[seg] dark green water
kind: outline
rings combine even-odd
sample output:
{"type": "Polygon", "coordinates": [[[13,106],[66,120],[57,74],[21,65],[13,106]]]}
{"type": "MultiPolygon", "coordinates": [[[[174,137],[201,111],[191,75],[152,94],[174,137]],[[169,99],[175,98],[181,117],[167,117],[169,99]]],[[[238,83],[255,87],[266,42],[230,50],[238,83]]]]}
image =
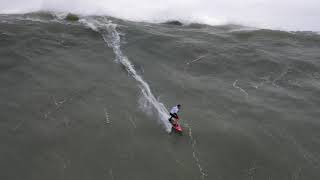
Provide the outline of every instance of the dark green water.
{"type": "Polygon", "coordinates": [[[0,169],[0,179],[17,180],[98,179],[122,180],[131,179],[183,179],[206,179],[239,180],[243,179],[278,180],[319,179],[320,141],[320,98],[320,36],[312,32],[290,32],[256,29],[232,25],[219,26],[193,25],[180,26],[131,22],[105,17],[83,17],[80,22],[67,22],[45,13],[22,15],[0,15],[0,169]],[[168,109],[177,103],[182,103],[181,122],[185,133],[181,136],[173,133],[168,134],[164,128],[166,121],[164,106],[168,109]]]}

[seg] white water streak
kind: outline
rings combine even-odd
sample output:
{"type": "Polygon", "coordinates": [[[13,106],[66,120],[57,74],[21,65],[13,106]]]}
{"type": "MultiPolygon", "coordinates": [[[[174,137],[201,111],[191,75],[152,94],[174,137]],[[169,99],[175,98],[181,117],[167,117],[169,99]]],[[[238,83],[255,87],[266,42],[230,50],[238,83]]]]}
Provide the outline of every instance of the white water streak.
{"type": "Polygon", "coordinates": [[[129,60],[123,53],[121,50],[121,39],[119,34],[116,29],[117,25],[106,19],[105,18],[102,22],[94,20],[89,22],[86,20],[82,20],[82,22],[89,26],[92,30],[100,32],[104,40],[110,48],[112,48],[116,57],[116,61],[122,64],[130,75],[138,82],[139,86],[144,97],[151,106],[155,109],[158,114],[160,122],[164,127],[168,133],[171,132],[172,127],[168,120],[169,117],[168,112],[164,105],[158,101],[152,93],[150,87],[136,71],[133,65],[129,60]]]}
{"type": "Polygon", "coordinates": [[[189,124],[185,124],[185,125],[188,129],[189,130],[188,133],[192,146],[192,149],[193,153],[192,151],[193,158],[198,168],[201,175],[202,176],[200,176],[202,180],[204,180],[206,176],[208,176],[204,171],[204,170],[201,165],[200,162],[200,160],[198,156],[197,157],[196,146],[196,141],[193,136],[192,134],[192,130],[190,125],[189,124]]]}
{"type": "Polygon", "coordinates": [[[245,94],[247,99],[248,99],[249,94],[243,89],[240,87],[236,85],[236,84],[238,80],[235,80],[233,84],[233,87],[238,89],[245,94]]]}
{"type": "Polygon", "coordinates": [[[184,73],[186,73],[186,70],[189,65],[197,61],[198,61],[207,56],[208,55],[203,55],[195,59],[185,63],[184,68],[184,73]]]}
{"type": "Polygon", "coordinates": [[[203,55],[199,57],[198,58],[186,63],[186,65],[189,65],[197,61],[198,61],[207,56],[208,55],[203,55]]]}

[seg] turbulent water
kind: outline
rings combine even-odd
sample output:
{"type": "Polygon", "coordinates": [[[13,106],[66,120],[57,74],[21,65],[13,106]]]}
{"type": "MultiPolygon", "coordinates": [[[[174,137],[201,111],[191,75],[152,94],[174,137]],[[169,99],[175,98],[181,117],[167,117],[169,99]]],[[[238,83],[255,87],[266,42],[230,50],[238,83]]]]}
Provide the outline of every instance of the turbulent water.
{"type": "Polygon", "coordinates": [[[158,24],[126,21],[109,17],[95,16],[81,17],[79,22],[67,22],[60,16],[48,13],[30,13],[32,14],[0,15],[0,115],[0,179],[55,179],[108,179],[112,180],[123,179],[224,179],[294,180],[303,179],[314,180],[320,178],[320,110],[320,35],[314,32],[292,32],[258,29],[234,25],[212,26],[197,24],[182,25],[158,24]],[[178,103],[182,104],[181,121],[184,132],[182,136],[174,133],[167,121],[169,108],[178,103]]]}

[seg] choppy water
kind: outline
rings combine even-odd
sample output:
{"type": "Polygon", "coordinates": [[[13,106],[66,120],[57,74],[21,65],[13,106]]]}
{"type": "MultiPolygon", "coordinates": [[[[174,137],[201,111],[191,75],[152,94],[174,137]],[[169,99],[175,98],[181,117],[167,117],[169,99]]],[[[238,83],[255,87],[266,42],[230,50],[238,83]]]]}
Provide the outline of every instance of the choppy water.
{"type": "Polygon", "coordinates": [[[320,141],[319,109],[320,105],[320,36],[313,32],[291,32],[257,29],[233,25],[213,26],[194,24],[181,26],[133,22],[98,16],[82,17],[80,22],[68,22],[47,12],[21,15],[0,15],[0,115],[0,155],[1,179],[187,179],[289,179],[319,179],[320,141]],[[178,103],[182,103],[181,122],[185,131],[183,136],[167,133],[171,128],[167,121],[167,109],[178,103]]]}

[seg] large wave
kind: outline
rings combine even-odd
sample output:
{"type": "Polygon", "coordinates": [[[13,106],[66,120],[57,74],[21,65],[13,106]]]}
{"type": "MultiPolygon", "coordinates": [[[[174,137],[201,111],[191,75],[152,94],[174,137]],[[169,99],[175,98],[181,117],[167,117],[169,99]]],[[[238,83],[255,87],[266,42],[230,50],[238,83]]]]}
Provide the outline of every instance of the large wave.
{"type": "Polygon", "coordinates": [[[204,0],[165,0],[161,1],[139,0],[134,1],[124,0],[110,1],[112,0],[76,0],[72,1],[56,0],[32,0],[28,1],[20,0],[12,0],[10,1],[1,2],[0,13],[22,13],[43,10],[73,12],[88,15],[107,15],[119,18],[137,21],[146,21],[157,22],[175,19],[186,22],[194,22],[214,25],[218,25],[232,23],[267,28],[287,30],[299,30],[320,31],[320,24],[316,23],[320,17],[320,11],[317,10],[320,6],[320,1],[316,0],[309,0],[305,1],[297,0],[284,0],[280,1],[272,0],[247,0],[243,1],[231,0],[218,1],[204,0]]]}

